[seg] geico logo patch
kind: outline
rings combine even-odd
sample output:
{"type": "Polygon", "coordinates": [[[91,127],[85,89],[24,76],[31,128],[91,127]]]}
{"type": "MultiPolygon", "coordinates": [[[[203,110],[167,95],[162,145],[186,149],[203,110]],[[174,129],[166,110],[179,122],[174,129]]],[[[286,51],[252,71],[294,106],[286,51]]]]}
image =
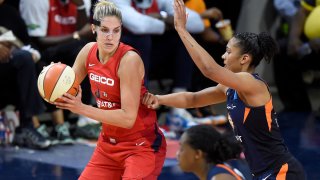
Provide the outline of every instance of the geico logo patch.
{"type": "Polygon", "coordinates": [[[108,85],[109,86],[114,86],[114,80],[110,78],[107,78],[102,76],[96,75],[92,73],[90,73],[89,76],[90,80],[92,80],[99,83],[108,85]]]}

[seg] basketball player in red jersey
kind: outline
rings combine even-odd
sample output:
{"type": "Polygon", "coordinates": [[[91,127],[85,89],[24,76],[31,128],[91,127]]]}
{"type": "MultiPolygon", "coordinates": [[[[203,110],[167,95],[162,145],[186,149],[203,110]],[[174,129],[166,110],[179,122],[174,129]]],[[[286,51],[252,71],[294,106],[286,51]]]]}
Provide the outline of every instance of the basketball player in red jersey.
{"type": "Polygon", "coordinates": [[[98,108],[93,107],[82,103],[81,98],[81,88],[80,86],[79,94],[75,97],[67,93],[62,97],[63,103],[54,103],[58,108],[67,109],[75,113],[83,115],[102,122],[103,127],[98,140],[97,145],[92,157],[79,178],[80,180],[93,179],[95,180],[104,179],[116,180],[121,179],[149,179],[155,180],[160,173],[165,159],[166,145],[164,137],[157,124],[156,112],[147,108],[141,104],[142,95],[147,91],[144,85],[144,67],[143,62],[136,50],[131,47],[120,42],[122,26],[122,18],[121,13],[113,3],[102,0],[95,5],[93,19],[92,32],[97,34],[96,38],[97,42],[88,43],[79,53],[73,66],[80,83],[88,74],[90,81],[92,93],[94,94],[98,108]]]}

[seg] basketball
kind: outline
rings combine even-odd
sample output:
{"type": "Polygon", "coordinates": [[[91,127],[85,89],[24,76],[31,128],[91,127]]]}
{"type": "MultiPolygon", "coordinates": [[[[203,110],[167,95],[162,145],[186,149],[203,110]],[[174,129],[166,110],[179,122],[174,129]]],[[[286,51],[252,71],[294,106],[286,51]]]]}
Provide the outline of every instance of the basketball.
{"type": "Polygon", "coordinates": [[[78,91],[78,87],[79,85],[77,81],[76,75],[73,69],[69,66],[65,64],[61,63],[53,63],[48,66],[44,67],[44,69],[39,73],[37,84],[39,92],[42,98],[48,102],[52,103],[56,101],[59,102],[59,97],[61,97],[66,92],[75,96],[77,95],[78,91]]]}

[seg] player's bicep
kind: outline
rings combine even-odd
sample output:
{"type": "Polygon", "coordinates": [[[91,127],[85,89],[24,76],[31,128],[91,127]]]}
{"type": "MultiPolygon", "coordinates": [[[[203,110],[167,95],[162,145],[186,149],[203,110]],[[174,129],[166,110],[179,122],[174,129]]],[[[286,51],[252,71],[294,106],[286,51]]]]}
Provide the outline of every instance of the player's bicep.
{"type": "Polygon", "coordinates": [[[74,63],[72,67],[76,74],[78,79],[79,83],[81,83],[87,74],[86,67],[86,61],[90,50],[93,45],[93,43],[89,43],[83,47],[78,54],[74,63]]]}
{"type": "Polygon", "coordinates": [[[129,116],[132,118],[136,118],[140,101],[140,95],[142,80],[144,76],[144,69],[143,64],[141,59],[138,55],[137,53],[131,51],[126,54],[121,61],[119,66],[118,75],[120,79],[120,83],[121,103],[121,107],[127,114],[129,116]]]}
{"type": "Polygon", "coordinates": [[[197,107],[201,107],[209,105],[221,103],[226,101],[226,97],[225,90],[226,92],[226,87],[220,84],[219,84],[216,86],[207,88],[195,93],[194,98],[194,103],[197,107]]]}

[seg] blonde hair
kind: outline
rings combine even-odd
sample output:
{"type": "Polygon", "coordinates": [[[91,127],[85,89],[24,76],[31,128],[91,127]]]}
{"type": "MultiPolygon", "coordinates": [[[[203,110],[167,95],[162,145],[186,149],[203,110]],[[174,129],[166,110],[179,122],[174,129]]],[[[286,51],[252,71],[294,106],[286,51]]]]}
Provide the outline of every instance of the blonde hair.
{"type": "Polygon", "coordinates": [[[100,22],[104,17],[109,16],[116,16],[120,21],[122,24],[122,16],[121,11],[117,8],[115,4],[109,1],[105,0],[100,0],[95,4],[94,9],[93,19],[100,22]]]}

